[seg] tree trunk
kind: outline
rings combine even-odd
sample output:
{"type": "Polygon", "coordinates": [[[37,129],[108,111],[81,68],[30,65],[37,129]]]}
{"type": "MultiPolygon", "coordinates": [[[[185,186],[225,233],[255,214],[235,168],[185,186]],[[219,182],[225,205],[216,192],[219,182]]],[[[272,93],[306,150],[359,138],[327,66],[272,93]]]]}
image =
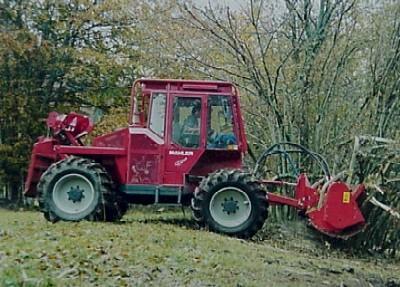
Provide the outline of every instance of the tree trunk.
{"type": "Polygon", "coordinates": [[[10,200],[12,204],[19,204],[21,203],[21,199],[20,184],[19,182],[11,182],[10,185],[10,200]]]}

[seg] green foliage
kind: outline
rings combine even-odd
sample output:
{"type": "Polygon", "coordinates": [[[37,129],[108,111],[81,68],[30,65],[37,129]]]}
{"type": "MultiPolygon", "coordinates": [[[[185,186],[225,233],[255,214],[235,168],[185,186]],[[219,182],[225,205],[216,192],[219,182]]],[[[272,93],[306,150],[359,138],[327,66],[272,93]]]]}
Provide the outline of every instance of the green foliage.
{"type": "Polygon", "coordinates": [[[113,131],[119,128],[122,128],[127,127],[128,123],[129,108],[127,105],[126,107],[112,108],[108,111],[108,114],[104,116],[98,124],[96,124],[96,127],[92,135],[94,136],[101,135],[112,132],[113,131]]]}
{"type": "Polygon", "coordinates": [[[19,197],[21,181],[24,177],[32,145],[38,136],[45,134],[45,119],[49,111],[67,112],[78,109],[82,106],[92,106],[103,107],[124,105],[126,100],[127,86],[135,75],[126,73],[134,71],[134,52],[128,51],[126,34],[131,28],[133,14],[125,14],[121,8],[122,1],[105,1],[99,5],[94,1],[79,0],[73,1],[47,1],[0,1],[1,14],[0,27],[0,166],[1,182],[7,182],[11,185],[13,201],[19,197]]]}

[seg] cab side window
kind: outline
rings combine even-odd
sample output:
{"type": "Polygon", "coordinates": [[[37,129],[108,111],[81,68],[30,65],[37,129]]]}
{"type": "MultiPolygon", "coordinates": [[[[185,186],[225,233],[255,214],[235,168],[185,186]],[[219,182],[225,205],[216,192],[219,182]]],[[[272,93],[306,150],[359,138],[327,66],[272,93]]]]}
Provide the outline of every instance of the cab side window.
{"type": "Polygon", "coordinates": [[[151,109],[149,121],[149,127],[152,131],[158,135],[163,138],[164,136],[165,119],[166,101],[166,95],[161,93],[157,93],[152,95],[151,109]]]}
{"type": "Polygon", "coordinates": [[[172,139],[173,143],[179,144],[184,147],[195,148],[200,147],[201,115],[201,99],[193,97],[175,97],[173,107],[172,139]]]}
{"type": "Polygon", "coordinates": [[[212,148],[223,149],[232,147],[233,149],[237,144],[237,140],[234,131],[233,117],[232,110],[231,101],[230,97],[226,96],[214,96],[212,95],[208,97],[208,109],[207,132],[207,148],[212,148]]]}

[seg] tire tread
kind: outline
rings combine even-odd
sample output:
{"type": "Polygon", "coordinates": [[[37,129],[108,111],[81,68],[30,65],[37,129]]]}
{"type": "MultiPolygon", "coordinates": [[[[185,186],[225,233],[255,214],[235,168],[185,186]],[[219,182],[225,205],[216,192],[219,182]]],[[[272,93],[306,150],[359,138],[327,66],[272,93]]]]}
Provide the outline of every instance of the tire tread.
{"type": "Polygon", "coordinates": [[[259,183],[255,180],[251,174],[238,170],[228,170],[222,169],[210,174],[208,177],[204,178],[196,189],[191,204],[194,219],[201,225],[215,232],[224,233],[241,238],[251,238],[263,225],[268,216],[268,201],[266,192],[259,183]],[[219,185],[239,184],[241,186],[246,187],[248,193],[254,194],[255,201],[251,203],[256,205],[253,211],[258,213],[253,218],[253,222],[241,230],[235,232],[229,233],[222,231],[213,223],[213,219],[206,215],[205,209],[208,208],[208,202],[207,198],[210,198],[210,194],[216,190],[219,185]]]}

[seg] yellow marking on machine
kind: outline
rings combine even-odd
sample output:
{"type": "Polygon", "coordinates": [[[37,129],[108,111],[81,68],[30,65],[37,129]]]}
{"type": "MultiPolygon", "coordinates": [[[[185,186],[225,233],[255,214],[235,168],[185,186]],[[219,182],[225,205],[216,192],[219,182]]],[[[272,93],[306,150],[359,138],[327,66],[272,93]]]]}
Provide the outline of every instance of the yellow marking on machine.
{"type": "Polygon", "coordinates": [[[351,196],[351,192],[349,191],[345,192],[343,192],[343,197],[342,202],[345,203],[350,203],[351,196]]]}

